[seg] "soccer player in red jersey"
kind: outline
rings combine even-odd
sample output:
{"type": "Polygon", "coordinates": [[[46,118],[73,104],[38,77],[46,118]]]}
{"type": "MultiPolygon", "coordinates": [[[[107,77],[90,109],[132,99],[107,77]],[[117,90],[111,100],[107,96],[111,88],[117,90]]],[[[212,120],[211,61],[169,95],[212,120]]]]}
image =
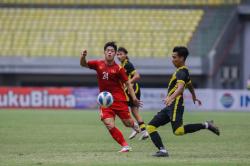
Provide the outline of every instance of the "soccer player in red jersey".
{"type": "Polygon", "coordinates": [[[124,89],[124,84],[127,86],[128,90],[131,95],[133,102],[136,106],[140,106],[140,101],[137,99],[132,86],[129,80],[123,67],[120,66],[115,63],[114,58],[116,54],[117,50],[117,45],[113,42],[109,42],[104,45],[104,53],[105,57],[104,60],[95,60],[87,61],[86,58],[87,54],[87,50],[84,50],[81,52],[80,65],[91,69],[96,70],[97,74],[98,83],[100,92],[104,91],[108,91],[112,94],[114,99],[114,103],[110,107],[106,108],[100,107],[100,114],[102,121],[109,131],[111,135],[123,148],[118,152],[129,152],[131,149],[125,139],[122,133],[115,125],[115,116],[117,115],[122,121],[125,126],[130,127],[134,129],[139,132],[139,127],[133,120],[130,115],[129,111],[126,97],[124,89]]]}

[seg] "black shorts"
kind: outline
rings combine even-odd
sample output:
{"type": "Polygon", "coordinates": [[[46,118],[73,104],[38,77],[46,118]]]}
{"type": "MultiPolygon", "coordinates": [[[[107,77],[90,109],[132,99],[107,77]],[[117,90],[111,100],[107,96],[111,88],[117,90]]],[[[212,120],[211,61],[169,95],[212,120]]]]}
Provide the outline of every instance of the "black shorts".
{"type": "Polygon", "coordinates": [[[162,126],[170,122],[171,122],[172,128],[174,132],[177,128],[178,128],[183,125],[183,118],[184,108],[183,104],[183,100],[182,96],[179,100],[175,100],[171,105],[164,108],[154,116],[152,120],[149,123],[149,125],[152,125],[158,128],[160,126],[162,126]]]}
{"type": "MultiPolygon", "coordinates": [[[[140,87],[138,83],[137,84],[136,82],[133,86],[134,91],[136,96],[139,101],[141,96],[140,87]]],[[[135,105],[134,106],[132,98],[128,93],[128,91],[126,91],[127,94],[129,98],[128,105],[130,107],[134,107],[135,105]]]]}

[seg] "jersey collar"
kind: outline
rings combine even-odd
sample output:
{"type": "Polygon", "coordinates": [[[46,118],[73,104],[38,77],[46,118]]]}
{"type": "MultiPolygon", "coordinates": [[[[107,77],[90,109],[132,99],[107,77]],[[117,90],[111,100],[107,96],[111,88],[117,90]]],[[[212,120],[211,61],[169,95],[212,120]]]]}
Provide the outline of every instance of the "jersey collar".
{"type": "Polygon", "coordinates": [[[178,68],[177,67],[177,71],[181,70],[182,69],[188,69],[187,66],[183,65],[185,66],[182,66],[178,68]]]}
{"type": "Polygon", "coordinates": [[[106,60],[104,59],[103,61],[106,66],[112,66],[116,64],[114,60],[113,64],[108,64],[106,60]]]}
{"type": "Polygon", "coordinates": [[[126,58],[121,64],[122,67],[124,67],[128,61],[126,58]]]}

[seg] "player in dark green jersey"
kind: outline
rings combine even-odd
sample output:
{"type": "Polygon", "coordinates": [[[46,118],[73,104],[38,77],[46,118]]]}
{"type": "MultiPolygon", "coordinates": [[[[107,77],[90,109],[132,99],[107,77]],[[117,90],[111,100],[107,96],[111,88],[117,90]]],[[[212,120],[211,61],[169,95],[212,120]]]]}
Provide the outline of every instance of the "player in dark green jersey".
{"type": "MultiPolygon", "coordinates": [[[[126,73],[129,79],[129,80],[133,86],[134,90],[135,93],[137,98],[140,99],[141,92],[140,91],[140,87],[138,83],[137,82],[140,78],[140,76],[138,72],[136,70],[133,65],[129,60],[128,56],[128,52],[126,48],[122,47],[119,47],[117,52],[117,56],[120,62],[121,62],[121,66],[126,70],[126,73]]],[[[147,132],[145,127],[146,127],[142,118],[139,113],[139,107],[133,104],[132,99],[127,90],[126,92],[128,99],[128,104],[131,109],[132,114],[140,127],[141,131],[141,135],[139,139],[139,140],[143,140],[148,138],[149,136],[147,132]]],[[[130,136],[129,135],[129,139],[133,139],[137,134],[137,131],[133,130],[130,136]]]]}
{"type": "Polygon", "coordinates": [[[154,145],[159,149],[153,156],[158,157],[166,157],[169,155],[167,150],[164,146],[162,142],[161,138],[158,132],[157,133],[157,128],[171,122],[172,129],[174,134],[178,136],[198,131],[202,129],[207,129],[214,133],[214,134],[219,135],[220,133],[218,127],[214,126],[213,121],[207,121],[203,123],[189,124],[183,125],[184,102],[183,99],[183,91],[187,87],[192,95],[192,98],[195,105],[196,101],[201,106],[201,100],[197,99],[189,74],[189,70],[185,65],[185,61],[189,53],[187,48],[182,46],[178,46],[173,49],[172,62],[176,68],[176,70],[173,74],[168,85],[168,93],[166,99],[164,100],[166,107],[156,114],[147,126],[147,130],[154,145]]]}

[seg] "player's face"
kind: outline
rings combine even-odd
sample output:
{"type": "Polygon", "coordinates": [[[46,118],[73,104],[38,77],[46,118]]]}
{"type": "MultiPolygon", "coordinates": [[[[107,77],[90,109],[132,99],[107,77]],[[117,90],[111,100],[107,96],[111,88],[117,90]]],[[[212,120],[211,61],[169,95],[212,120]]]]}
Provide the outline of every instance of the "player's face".
{"type": "Polygon", "coordinates": [[[183,62],[183,57],[178,56],[178,53],[177,52],[173,52],[172,57],[172,63],[173,63],[176,68],[177,66],[177,68],[181,66],[183,62]]]}
{"type": "Polygon", "coordinates": [[[109,62],[114,61],[114,58],[116,54],[116,52],[114,48],[110,46],[108,46],[104,52],[105,56],[105,60],[107,60],[109,62]]]}
{"type": "Polygon", "coordinates": [[[126,58],[126,54],[124,52],[120,51],[117,52],[117,57],[120,62],[123,62],[126,58]]]}

